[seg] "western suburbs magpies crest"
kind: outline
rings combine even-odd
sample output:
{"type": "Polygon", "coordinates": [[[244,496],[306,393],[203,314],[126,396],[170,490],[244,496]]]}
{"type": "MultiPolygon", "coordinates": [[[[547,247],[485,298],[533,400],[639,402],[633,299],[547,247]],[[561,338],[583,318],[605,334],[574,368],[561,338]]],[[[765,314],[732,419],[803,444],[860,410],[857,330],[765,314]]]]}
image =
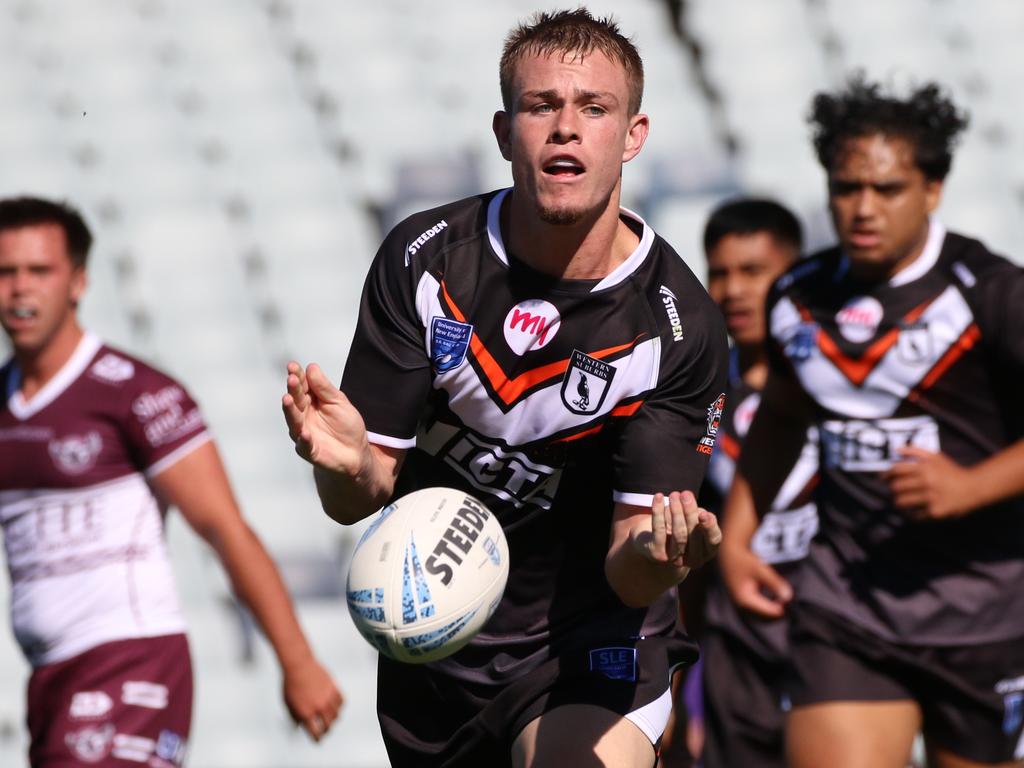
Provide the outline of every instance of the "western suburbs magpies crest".
{"type": "Polygon", "coordinates": [[[611,365],[574,349],[562,383],[561,397],[566,408],[573,413],[583,415],[595,414],[602,405],[615,373],[615,368],[611,365]]]}

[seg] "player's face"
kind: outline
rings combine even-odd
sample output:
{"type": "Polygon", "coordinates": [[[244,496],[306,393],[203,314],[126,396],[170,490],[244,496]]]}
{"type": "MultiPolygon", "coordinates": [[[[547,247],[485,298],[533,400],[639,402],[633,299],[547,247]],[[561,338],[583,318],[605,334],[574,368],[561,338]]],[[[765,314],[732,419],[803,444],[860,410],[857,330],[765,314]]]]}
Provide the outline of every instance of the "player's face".
{"type": "Polygon", "coordinates": [[[797,254],[791,246],[781,245],[768,231],[748,234],[731,234],[724,237],[717,243],[708,256],[708,293],[723,312],[728,331],[736,343],[742,346],[756,346],[763,343],[765,336],[764,304],[773,281],[793,262],[797,254]]]}
{"type": "Polygon", "coordinates": [[[570,55],[526,56],[517,63],[512,81],[512,111],[496,113],[493,128],[503,155],[511,164],[515,194],[529,200],[543,222],[572,225],[599,216],[611,207],[618,209],[622,165],[638,153],[647,135],[648,121],[644,114],[629,115],[629,91],[625,69],[597,50],[583,57],[570,55]]]}
{"type": "Polygon", "coordinates": [[[927,239],[929,214],[938,206],[943,182],[927,179],[914,162],[912,145],[906,140],[877,134],[848,140],[829,173],[829,195],[831,212],[840,242],[850,258],[853,271],[865,279],[886,279],[913,261],[920,253],[927,239]]]}
{"type": "Polygon", "coordinates": [[[84,268],[74,266],[68,254],[65,234],[60,225],[45,223],[0,231],[0,324],[9,337],[17,353],[30,354],[44,350],[63,331],[76,327],[76,307],[85,287],[84,268]]]}

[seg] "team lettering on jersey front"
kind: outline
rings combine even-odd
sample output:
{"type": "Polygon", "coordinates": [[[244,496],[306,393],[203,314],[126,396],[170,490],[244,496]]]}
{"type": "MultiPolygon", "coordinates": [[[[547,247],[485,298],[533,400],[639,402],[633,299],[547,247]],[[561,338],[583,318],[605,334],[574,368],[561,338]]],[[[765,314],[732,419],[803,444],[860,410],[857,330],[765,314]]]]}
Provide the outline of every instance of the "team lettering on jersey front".
{"type": "Polygon", "coordinates": [[[938,424],[929,414],[909,417],[867,420],[847,420],[829,419],[822,422],[820,428],[824,459],[827,466],[836,467],[848,472],[878,472],[890,469],[893,464],[904,459],[901,448],[914,447],[937,453],[941,450],[938,424]]]}
{"type": "Polygon", "coordinates": [[[417,444],[420,448],[444,461],[476,489],[485,491],[519,508],[529,503],[545,509],[551,508],[561,471],[530,459],[522,452],[509,449],[488,441],[471,431],[438,421],[419,434],[417,444]]]}

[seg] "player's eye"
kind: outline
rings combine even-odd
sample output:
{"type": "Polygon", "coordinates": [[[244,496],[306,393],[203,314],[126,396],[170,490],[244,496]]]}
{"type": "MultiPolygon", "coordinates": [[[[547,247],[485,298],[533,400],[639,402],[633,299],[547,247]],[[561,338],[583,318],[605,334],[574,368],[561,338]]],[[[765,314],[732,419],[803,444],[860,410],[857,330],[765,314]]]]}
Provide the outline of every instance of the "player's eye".
{"type": "Polygon", "coordinates": [[[842,197],[851,195],[858,191],[861,185],[849,182],[834,181],[830,183],[830,193],[834,196],[842,197]]]}

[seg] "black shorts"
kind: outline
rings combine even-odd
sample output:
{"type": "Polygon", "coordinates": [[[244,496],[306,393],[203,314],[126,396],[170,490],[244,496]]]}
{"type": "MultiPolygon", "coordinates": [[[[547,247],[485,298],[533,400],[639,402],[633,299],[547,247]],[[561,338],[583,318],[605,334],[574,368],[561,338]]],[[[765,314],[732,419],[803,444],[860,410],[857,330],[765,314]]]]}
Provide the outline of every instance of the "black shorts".
{"type": "Polygon", "coordinates": [[[915,700],[923,714],[922,730],[928,746],[941,748],[966,759],[984,763],[996,763],[1024,757],[1024,638],[965,646],[918,646],[889,643],[819,607],[801,604],[790,607],[792,675],[788,686],[794,707],[832,701],[876,701],[915,700]]]}
{"type": "Polygon", "coordinates": [[[601,643],[553,658],[517,680],[503,686],[470,683],[436,672],[428,666],[407,665],[380,657],[378,667],[378,717],[391,764],[396,768],[469,768],[510,766],[510,749],[516,737],[529,722],[546,712],[567,704],[593,704],[630,718],[656,743],[665,727],[671,705],[670,679],[674,667],[697,659],[696,645],[680,633],[669,636],[601,643]]]}
{"type": "Polygon", "coordinates": [[[756,766],[760,768],[785,768],[784,737],[784,687],[787,677],[787,667],[780,659],[770,660],[763,658],[734,636],[710,627],[701,642],[703,674],[702,678],[705,736],[702,764],[705,768],[729,768],[737,766],[756,766]]]}

